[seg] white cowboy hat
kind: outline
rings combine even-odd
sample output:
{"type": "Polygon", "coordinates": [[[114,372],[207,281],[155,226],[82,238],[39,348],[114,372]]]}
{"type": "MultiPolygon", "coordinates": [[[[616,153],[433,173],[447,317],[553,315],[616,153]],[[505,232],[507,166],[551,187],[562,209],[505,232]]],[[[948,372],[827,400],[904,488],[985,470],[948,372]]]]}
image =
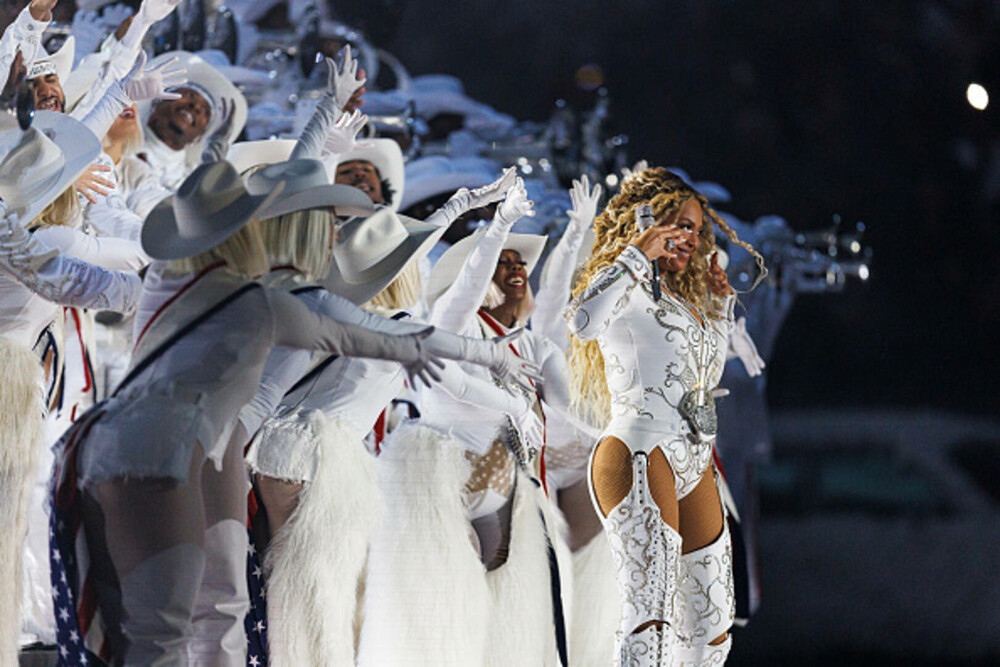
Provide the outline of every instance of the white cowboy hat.
{"type": "Polygon", "coordinates": [[[97,138],[85,125],[65,114],[51,111],[36,111],[31,128],[26,131],[21,130],[15,118],[6,114],[0,114],[0,155],[4,156],[0,166],[0,199],[16,211],[22,224],[29,223],[76,180],[101,152],[101,146],[97,138]]]}
{"type": "Polygon", "coordinates": [[[241,175],[254,166],[273,164],[287,161],[290,157],[296,143],[295,139],[265,139],[263,140],[239,142],[231,145],[226,158],[241,175]]]}
{"type": "Polygon", "coordinates": [[[151,258],[164,260],[191,257],[214,248],[240,229],[283,190],[280,185],[267,194],[253,195],[248,193],[239,175],[227,161],[201,164],[188,176],[174,195],[162,201],[147,216],[141,231],[141,246],[151,258]]]}
{"type": "Polygon", "coordinates": [[[388,181],[393,191],[392,201],[385,204],[393,210],[398,211],[403,198],[405,177],[403,156],[399,145],[391,139],[376,138],[365,141],[353,150],[340,156],[337,165],[334,165],[334,175],[338,165],[354,161],[365,161],[371,163],[377,170],[381,179],[388,181]]]}
{"type": "Polygon", "coordinates": [[[62,83],[66,80],[72,68],[75,49],[75,39],[71,34],[57,52],[37,59],[27,67],[26,79],[32,79],[51,74],[56,74],[62,83]]]}
{"type": "MultiPolygon", "coordinates": [[[[457,242],[444,252],[433,268],[428,282],[426,292],[428,305],[432,305],[455,281],[470,254],[485,232],[488,227],[481,227],[471,234],[457,242]]],[[[547,236],[529,234],[509,233],[502,250],[516,250],[526,264],[526,274],[530,276],[535,267],[547,241],[547,236]]]]}
{"type": "Polygon", "coordinates": [[[338,239],[333,250],[334,260],[329,273],[323,284],[326,289],[357,304],[366,302],[383,290],[411,263],[425,256],[448,228],[434,225],[399,215],[386,207],[367,218],[356,218],[348,221],[338,229],[338,239]]]}
{"type": "Polygon", "coordinates": [[[330,184],[324,165],[317,159],[296,159],[266,166],[251,175],[247,180],[247,191],[253,195],[262,195],[270,192],[281,183],[285,184],[282,193],[258,212],[258,217],[263,220],[298,211],[320,208],[333,207],[337,215],[344,218],[354,216],[369,216],[375,211],[375,205],[363,191],[348,185],[330,184]]]}
{"type": "MultiPolygon", "coordinates": [[[[235,101],[232,125],[228,138],[230,144],[239,136],[245,126],[248,114],[247,102],[242,93],[219,71],[197,55],[186,51],[172,51],[161,54],[149,62],[146,68],[153,67],[173,58],[178,60],[176,66],[186,70],[187,83],[175,87],[192,89],[204,97],[212,109],[211,120],[200,138],[186,147],[186,161],[190,168],[196,166],[200,163],[205,142],[215,129],[220,121],[221,99],[227,98],[235,101]]],[[[152,108],[152,102],[148,101],[137,102],[137,109],[143,125],[148,121],[152,108]]]]}
{"type": "Polygon", "coordinates": [[[495,163],[485,158],[474,157],[451,158],[443,156],[431,156],[411,161],[405,167],[405,175],[406,189],[400,207],[402,211],[417,203],[437,195],[454,192],[462,187],[473,188],[481,187],[493,182],[499,175],[495,163]]]}
{"type": "Polygon", "coordinates": [[[458,114],[464,118],[464,128],[475,131],[498,131],[512,128],[516,123],[515,119],[467,96],[459,79],[450,75],[433,74],[414,77],[409,88],[406,92],[414,101],[418,115],[428,120],[442,113],[458,114]]]}

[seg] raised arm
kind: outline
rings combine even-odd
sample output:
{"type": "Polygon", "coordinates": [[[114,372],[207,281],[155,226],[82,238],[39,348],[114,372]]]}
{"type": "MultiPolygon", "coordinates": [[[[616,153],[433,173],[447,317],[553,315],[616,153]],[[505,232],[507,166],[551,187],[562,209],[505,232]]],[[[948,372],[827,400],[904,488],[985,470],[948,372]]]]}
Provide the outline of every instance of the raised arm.
{"type": "Polygon", "coordinates": [[[57,226],[38,230],[33,235],[37,240],[60,251],[67,256],[110,270],[121,271],[137,271],[149,263],[150,259],[142,250],[139,241],[120,238],[99,238],[77,229],[63,226],[57,226]]]}
{"type": "Polygon", "coordinates": [[[56,4],[55,0],[34,0],[31,4],[23,9],[18,16],[4,31],[0,43],[0,90],[4,87],[13,61],[18,51],[21,52],[24,66],[29,67],[34,62],[41,47],[42,36],[52,19],[51,8],[56,4]]]}
{"type": "Polygon", "coordinates": [[[588,177],[584,174],[580,180],[574,180],[570,193],[572,209],[567,211],[569,222],[559,242],[553,250],[547,262],[549,268],[544,282],[535,297],[535,304],[531,319],[532,329],[548,338],[565,350],[569,344],[566,326],[562,313],[570,299],[571,282],[579,251],[585,237],[586,230],[592,226],[602,190],[599,184],[591,188],[588,177]]]}
{"type": "Polygon", "coordinates": [[[34,237],[21,226],[13,212],[0,207],[0,268],[34,292],[48,300],[61,305],[130,313],[134,311],[141,291],[141,280],[134,274],[109,271],[62,254],[34,237]]]}
{"type": "Polygon", "coordinates": [[[517,178],[498,209],[493,221],[470,254],[451,287],[435,302],[431,316],[431,323],[445,330],[455,332],[463,331],[473,319],[484,299],[508,234],[513,224],[524,215],[533,215],[532,203],[528,198],[521,179],[517,178]]]}

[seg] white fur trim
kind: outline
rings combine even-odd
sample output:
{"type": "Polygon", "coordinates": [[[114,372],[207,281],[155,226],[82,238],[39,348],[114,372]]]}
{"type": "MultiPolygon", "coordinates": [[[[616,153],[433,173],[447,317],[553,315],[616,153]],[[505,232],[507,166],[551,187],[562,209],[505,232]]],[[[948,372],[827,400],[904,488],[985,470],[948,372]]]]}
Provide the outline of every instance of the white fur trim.
{"type": "MultiPolygon", "coordinates": [[[[483,666],[488,667],[520,667],[524,665],[537,665],[541,667],[559,667],[554,627],[547,545],[539,508],[545,508],[549,503],[543,492],[519,471],[516,484],[511,522],[511,534],[508,559],[505,564],[486,574],[492,600],[492,607],[483,666]]],[[[554,514],[543,509],[554,540],[558,543],[559,526],[554,514]]],[[[568,583],[570,576],[563,576],[561,580],[568,583]]],[[[560,569],[568,575],[569,569],[560,569]]]]}
{"type": "Polygon", "coordinates": [[[0,665],[17,665],[20,624],[20,606],[22,591],[22,554],[27,527],[27,511],[38,451],[41,446],[44,404],[42,368],[37,357],[27,348],[0,335],[0,367],[4,370],[0,385],[0,533],[4,536],[0,543],[0,665]]]}
{"type": "Polygon", "coordinates": [[[615,567],[606,536],[602,530],[589,543],[574,554],[574,595],[569,651],[573,664],[582,667],[605,667],[615,660],[615,635],[618,629],[622,605],[615,567]]]}
{"type": "Polygon", "coordinates": [[[358,582],[363,570],[370,541],[383,510],[377,484],[375,461],[367,452],[356,429],[341,421],[331,421],[319,410],[308,415],[309,431],[317,444],[318,461],[315,478],[300,494],[299,504],[289,520],[278,532],[268,549],[265,561],[267,580],[269,663],[273,666],[327,665],[334,667],[354,665],[354,623],[358,582]]]}
{"type": "Polygon", "coordinates": [[[379,460],[380,481],[387,507],[386,518],[373,539],[368,566],[365,599],[365,622],[361,632],[358,664],[367,667],[430,665],[437,667],[465,667],[482,664],[490,596],[485,580],[483,567],[468,537],[470,528],[461,492],[470,473],[462,445],[438,431],[409,423],[394,431],[383,445],[383,453],[379,460]]]}

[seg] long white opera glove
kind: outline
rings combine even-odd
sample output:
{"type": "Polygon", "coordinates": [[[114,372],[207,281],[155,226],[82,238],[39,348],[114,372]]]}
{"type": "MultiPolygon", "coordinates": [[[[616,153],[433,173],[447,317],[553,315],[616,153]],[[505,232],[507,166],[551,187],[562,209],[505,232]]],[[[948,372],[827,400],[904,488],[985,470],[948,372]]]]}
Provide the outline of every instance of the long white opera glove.
{"type": "Polygon", "coordinates": [[[140,44],[149,28],[157,22],[165,18],[178,7],[182,0],[143,0],[141,5],[129,29],[121,41],[129,50],[140,44]]]}
{"type": "Polygon", "coordinates": [[[0,203],[0,268],[38,295],[59,305],[116,311],[128,314],[134,312],[141,290],[141,280],[133,274],[108,271],[61,254],[37,239],[21,226],[15,213],[0,203]]]}
{"type": "Polygon", "coordinates": [[[486,367],[493,371],[505,385],[516,385],[528,391],[534,391],[533,382],[540,380],[539,368],[533,363],[520,357],[509,346],[523,334],[523,330],[518,330],[507,335],[487,340],[460,336],[441,330],[436,330],[424,340],[424,345],[429,352],[441,358],[467,362],[486,367]]]}
{"type": "Polygon", "coordinates": [[[504,230],[508,230],[522,217],[535,215],[533,208],[533,202],[528,199],[523,180],[517,177],[503,202],[499,206],[492,225],[504,230]]]}
{"type": "Polygon", "coordinates": [[[170,88],[187,83],[186,70],[177,65],[178,58],[170,58],[156,65],[146,68],[146,53],[141,51],[130,72],[121,81],[122,88],[125,94],[134,102],[157,99],[180,99],[180,94],[167,92],[170,88]]]}
{"type": "Polygon", "coordinates": [[[509,167],[504,171],[502,176],[491,184],[472,190],[463,187],[458,190],[443,206],[428,217],[424,222],[440,226],[449,226],[463,214],[473,209],[485,206],[503,199],[516,183],[517,178],[515,167],[509,167]]]}
{"type": "Polygon", "coordinates": [[[357,110],[350,113],[343,113],[339,119],[329,128],[322,151],[324,162],[336,164],[339,160],[339,156],[351,152],[356,148],[367,144],[356,139],[368,121],[368,117],[357,110]]]}
{"type": "Polygon", "coordinates": [[[567,329],[561,315],[570,298],[571,283],[579,250],[584,240],[586,231],[593,224],[602,190],[598,183],[591,188],[587,175],[583,175],[579,180],[574,180],[569,193],[573,208],[567,211],[569,222],[559,242],[553,250],[548,261],[548,273],[535,298],[535,307],[531,317],[532,329],[540,332],[565,350],[568,346],[567,329]]]}
{"type": "Polygon", "coordinates": [[[335,66],[331,63],[328,79],[328,88],[334,98],[335,106],[338,110],[343,110],[354,93],[366,83],[367,78],[357,79],[357,74],[359,67],[359,61],[353,55],[349,44],[346,44],[339,55],[335,66]]]}
{"type": "Polygon", "coordinates": [[[764,361],[760,356],[754,342],[746,328],[747,324],[746,317],[740,317],[736,322],[730,334],[730,358],[739,358],[749,376],[753,377],[760,376],[766,365],[764,361]]]}

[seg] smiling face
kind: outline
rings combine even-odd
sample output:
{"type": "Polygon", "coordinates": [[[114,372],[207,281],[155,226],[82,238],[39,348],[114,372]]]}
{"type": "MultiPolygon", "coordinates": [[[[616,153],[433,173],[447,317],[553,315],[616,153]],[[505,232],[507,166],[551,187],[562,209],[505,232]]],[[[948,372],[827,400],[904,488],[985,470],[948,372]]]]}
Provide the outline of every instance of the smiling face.
{"type": "Polygon", "coordinates": [[[508,249],[501,252],[493,277],[493,282],[499,287],[505,298],[504,304],[517,305],[526,298],[528,287],[528,280],[526,264],[518,251],[508,249]]]}
{"type": "Polygon", "coordinates": [[[701,245],[699,235],[704,224],[702,208],[698,200],[692,197],[685,202],[681,207],[657,222],[680,229],[686,232],[683,236],[675,241],[674,256],[668,259],[661,259],[661,270],[671,272],[678,272],[686,268],[692,257],[701,245]]]}
{"type": "Polygon", "coordinates": [[[354,160],[339,164],[336,169],[334,183],[352,186],[361,190],[371,198],[375,204],[385,204],[380,175],[378,171],[372,163],[364,160],[354,160]]]}
{"type": "Polygon", "coordinates": [[[41,110],[63,112],[65,109],[65,97],[62,89],[60,80],[57,74],[49,74],[32,79],[30,83],[34,98],[35,110],[41,110]]]}
{"type": "Polygon", "coordinates": [[[136,134],[139,130],[139,126],[137,114],[136,105],[134,104],[125,109],[116,117],[108,131],[107,138],[111,143],[124,143],[136,134]]]}
{"type": "Polygon", "coordinates": [[[159,101],[154,107],[147,124],[157,137],[173,150],[182,150],[203,135],[211,119],[212,109],[209,103],[201,94],[190,88],[178,88],[171,91],[180,95],[180,99],[159,101]]]}

